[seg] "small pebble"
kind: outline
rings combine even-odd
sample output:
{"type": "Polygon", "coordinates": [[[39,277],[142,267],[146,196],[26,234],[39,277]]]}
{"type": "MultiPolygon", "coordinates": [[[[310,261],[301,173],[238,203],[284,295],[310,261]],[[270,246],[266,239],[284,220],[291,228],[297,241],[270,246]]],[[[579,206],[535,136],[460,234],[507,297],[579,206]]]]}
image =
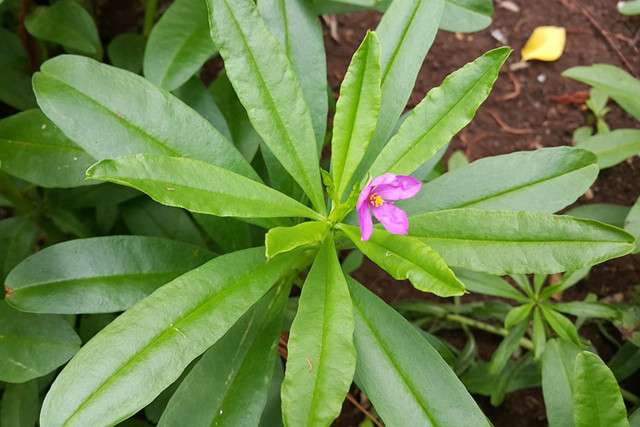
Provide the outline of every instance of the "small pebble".
{"type": "Polygon", "coordinates": [[[538,75],[537,78],[536,78],[539,83],[543,83],[547,80],[547,76],[544,74],[542,73],[538,75]]]}
{"type": "Polygon", "coordinates": [[[503,32],[499,29],[495,29],[490,32],[490,33],[492,37],[498,41],[503,44],[508,44],[508,41],[506,37],[503,32]]]}
{"type": "Polygon", "coordinates": [[[520,12],[520,8],[515,2],[508,0],[502,0],[497,4],[502,8],[508,10],[515,13],[519,13],[520,12]]]}

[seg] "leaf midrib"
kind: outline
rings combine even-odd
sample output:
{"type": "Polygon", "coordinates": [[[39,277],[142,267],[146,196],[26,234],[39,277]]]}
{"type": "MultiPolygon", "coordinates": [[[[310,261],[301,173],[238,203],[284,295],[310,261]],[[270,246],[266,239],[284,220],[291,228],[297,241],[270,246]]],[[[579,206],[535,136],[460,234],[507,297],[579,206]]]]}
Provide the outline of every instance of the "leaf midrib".
{"type": "Polygon", "coordinates": [[[76,416],[94,399],[101,394],[106,387],[117,379],[118,374],[135,363],[157,343],[171,333],[178,329],[178,326],[187,321],[190,317],[195,316],[198,311],[203,307],[212,303],[218,304],[224,302],[227,296],[238,292],[246,287],[250,280],[243,280],[255,272],[255,268],[249,273],[241,276],[227,286],[221,289],[212,289],[213,293],[204,298],[193,306],[183,315],[172,321],[173,325],[161,331],[149,340],[147,344],[137,351],[130,357],[122,363],[99,385],[91,392],[65,420],[63,426],[69,425],[70,421],[76,416]]]}
{"type": "Polygon", "coordinates": [[[389,362],[393,367],[398,376],[402,382],[409,391],[414,400],[419,406],[423,413],[429,420],[433,426],[437,426],[437,424],[428,410],[428,405],[419,398],[419,394],[416,389],[415,385],[410,381],[408,376],[402,371],[399,365],[392,356],[393,352],[389,351],[385,343],[364,314],[363,310],[359,307],[359,303],[355,302],[353,306],[371,334],[378,344],[378,347],[389,362]]]}
{"type": "Polygon", "coordinates": [[[509,240],[505,239],[501,240],[492,240],[480,238],[448,237],[415,236],[420,239],[428,240],[451,241],[481,242],[495,243],[497,244],[512,243],[517,244],[528,243],[551,244],[562,244],[569,243],[588,244],[592,243],[603,244],[613,244],[633,246],[633,243],[629,242],[602,240],[559,240],[555,239],[549,240],[509,240]]]}
{"type": "Polygon", "coordinates": [[[418,10],[422,5],[422,0],[415,0],[415,5],[410,17],[407,25],[405,25],[398,41],[394,46],[392,54],[390,58],[382,76],[381,83],[381,87],[385,87],[386,80],[389,75],[398,56],[402,46],[403,46],[407,37],[409,30],[413,25],[414,20],[417,15],[418,10]]]}
{"type": "Polygon", "coordinates": [[[351,153],[353,135],[355,131],[357,118],[358,118],[363,97],[364,81],[367,74],[367,68],[371,47],[368,42],[366,52],[363,52],[364,54],[362,70],[357,81],[357,100],[354,108],[351,109],[348,123],[350,124],[350,128],[348,132],[348,137],[343,140],[345,144],[344,151],[338,170],[340,174],[336,173],[335,180],[339,186],[337,195],[340,200],[351,177],[347,177],[347,182],[344,182],[344,173],[347,162],[352,156],[352,151],[351,153]]]}
{"type": "Polygon", "coordinates": [[[156,272],[146,272],[123,274],[117,274],[85,277],[81,277],[66,279],[58,279],[54,280],[31,283],[25,286],[17,287],[7,284],[7,286],[11,287],[13,295],[8,298],[10,300],[21,291],[29,289],[38,288],[51,285],[60,287],[65,286],[69,286],[81,284],[95,285],[106,279],[122,280],[144,278],[151,278],[175,275],[174,277],[184,272],[184,270],[174,270],[176,271],[156,272]]]}
{"type": "MultiPolygon", "coordinates": [[[[257,83],[261,92],[266,99],[267,103],[271,110],[276,113],[271,117],[275,117],[275,124],[285,138],[289,154],[293,156],[298,164],[294,166],[299,170],[291,174],[295,178],[296,172],[300,173],[298,179],[302,179],[305,183],[306,191],[310,192],[314,199],[318,199],[315,195],[314,187],[310,181],[307,171],[289,134],[274,100],[263,77],[253,52],[241,27],[227,0],[221,0],[227,11],[235,28],[241,42],[244,45],[248,60],[253,66],[254,73],[257,78],[257,83]]],[[[315,145],[315,135],[314,137],[314,147],[315,145]]]]}
{"type": "MultiPolygon", "coordinates": [[[[480,83],[484,83],[484,79],[489,73],[493,71],[493,64],[490,65],[481,75],[471,87],[466,90],[462,96],[441,115],[441,118],[428,129],[417,137],[408,145],[406,149],[402,150],[400,155],[396,156],[397,160],[389,167],[390,169],[401,163],[411,152],[418,145],[431,133],[438,130],[444,122],[448,122],[451,112],[459,106],[466,99],[468,95],[476,90],[480,83]]],[[[448,76],[441,86],[435,89],[443,88],[443,93],[448,80],[454,76],[448,76]]]]}
{"type": "Polygon", "coordinates": [[[567,170],[555,175],[546,176],[537,180],[527,182],[515,187],[510,187],[505,190],[492,193],[488,195],[467,201],[461,204],[457,204],[436,208],[434,211],[448,210],[449,209],[467,208],[471,206],[476,205],[489,200],[497,198],[519,191],[528,187],[536,186],[558,178],[564,177],[572,174],[581,172],[593,166],[597,168],[597,163],[588,163],[576,169],[567,170]]]}
{"type": "Polygon", "coordinates": [[[167,155],[181,157],[184,154],[168,146],[165,142],[150,134],[146,131],[127,119],[124,115],[118,113],[112,110],[102,103],[63,80],[50,73],[45,71],[41,71],[44,75],[58,82],[89,101],[100,109],[108,113],[127,128],[135,133],[140,134],[144,139],[163,149],[167,155]]]}
{"type": "MultiPolygon", "coordinates": [[[[199,27],[193,27],[193,31],[186,37],[182,38],[181,42],[179,44],[173,54],[166,63],[167,65],[164,71],[164,73],[160,81],[160,86],[165,88],[167,81],[175,77],[174,71],[173,70],[177,63],[177,58],[181,56],[186,47],[195,39],[197,39],[198,33],[203,29],[199,27]]],[[[213,54],[215,51],[215,45],[210,50],[213,54]]]]}

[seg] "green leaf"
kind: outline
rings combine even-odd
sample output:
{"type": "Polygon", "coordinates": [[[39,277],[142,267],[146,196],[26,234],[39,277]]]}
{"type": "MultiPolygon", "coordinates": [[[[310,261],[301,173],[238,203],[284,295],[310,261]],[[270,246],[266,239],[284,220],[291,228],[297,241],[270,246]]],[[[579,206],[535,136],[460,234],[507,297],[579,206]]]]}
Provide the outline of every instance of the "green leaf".
{"type": "Polygon", "coordinates": [[[536,360],[539,360],[542,355],[544,354],[546,345],[546,332],[542,317],[539,307],[535,307],[533,315],[533,332],[532,339],[534,347],[534,356],[536,360]]]}
{"type": "Polygon", "coordinates": [[[283,284],[266,295],[247,313],[217,342],[208,350],[189,372],[169,401],[158,425],[162,427],[183,426],[187,419],[189,426],[226,426],[257,425],[265,407],[276,360],[276,348],[279,338],[284,310],[291,284],[283,284]]]}
{"type": "Polygon", "coordinates": [[[596,154],[598,159],[598,164],[601,169],[607,168],[615,165],[633,156],[640,154],[640,130],[636,129],[618,129],[611,132],[597,134],[588,138],[580,143],[578,147],[589,150],[596,154]]]}
{"type": "Polygon", "coordinates": [[[569,147],[555,147],[490,157],[478,160],[469,165],[449,172],[425,184],[416,197],[398,204],[410,215],[430,211],[459,208],[498,209],[522,211],[556,212],[573,203],[587,190],[597,177],[599,171],[595,156],[588,151],[569,147]]]}
{"type": "Polygon", "coordinates": [[[380,49],[377,37],[374,32],[368,32],[365,38],[353,57],[342,84],[336,108],[331,146],[331,170],[334,184],[336,188],[336,202],[341,201],[343,194],[349,189],[349,185],[354,174],[363,157],[375,131],[380,108],[381,92],[381,80],[380,49]]]}
{"type": "Polygon", "coordinates": [[[349,287],[353,299],[356,324],[354,338],[357,352],[356,381],[374,405],[377,412],[387,426],[422,426],[427,425],[458,426],[489,426],[488,421],[453,371],[417,329],[381,300],[354,280],[349,280],[349,287]]]}
{"type": "Polygon", "coordinates": [[[627,413],[619,387],[613,374],[602,360],[595,354],[587,351],[583,351],[577,355],[575,363],[574,406],[574,418],[576,427],[628,427],[627,413]]]}
{"type": "Polygon", "coordinates": [[[256,246],[257,242],[264,242],[264,234],[256,227],[244,222],[228,217],[217,217],[209,215],[198,214],[194,214],[193,217],[198,225],[202,228],[215,245],[216,249],[223,253],[231,252],[256,246]]]}
{"type": "Polygon", "coordinates": [[[318,164],[318,154],[311,116],[298,79],[283,47],[268,29],[251,0],[207,0],[210,16],[212,37],[219,46],[221,55],[225,62],[225,70],[249,116],[255,129],[273,153],[310,198],[314,207],[324,214],[325,207],[318,164]]]}
{"type": "Polygon", "coordinates": [[[49,6],[41,6],[36,8],[27,18],[25,22],[26,29],[36,38],[62,45],[69,53],[77,53],[101,59],[103,54],[102,47],[97,28],[90,14],[77,2],[73,0],[60,0],[49,6]]]}
{"type": "Polygon", "coordinates": [[[69,241],[48,247],[26,259],[11,271],[6,280],[7,303],[19,310],[29,312],[70,314],[115,312],[125,310],[169,281],[209,260],[213,254],[197,246],[160,238],[136,236],[109,236],[69,241]]]}
{"type": "Polygon", "coordinates": [[[35,427],[40,407],[39,391],[37,381],[30,381],[22,384],[7,384],[6,388],[3,394],[0,412],[0,425],[7,427],[35,427]]]}
{"type": "Polygon", "coordinates": [[[622,381],[632,376],[636,371],[640,369],[640,347],[630,342],[625,342],[614,355],[609,362],[608,365],[618,381],[622,381]]]}
{"type": "Polygon", "coordinates": [[[510,284],[498,276],[464,269],[456,268],[454,272],[464,285],[467,291],[478,293],[485,295],[495,296],[515,300],[521,302],[529,302],[528,298],[510,284]]]}
{"type": "Polygon", "coordinates": [[[31,253],[34,251],[36,242],[38,235],[38,228],[29,218],[21,216],[16,216],[11,218],[0,220],[0,279],[4,280],[5,276],[19,263],[31,253]]]}
{"type": "Polygon", "coordinates": [[[189,214],[181,209],[168,207],[154,202],[146,198],[142,198],[130,202],[123,206],[122,215],[125,223],[130,232],[137,235],[164,237],[170,239],[202,246],[206,245],[204,239],[200,231],[189,214]]]}
{"type": "Polygon", "coordinates": [[[573,302],[561,303],[554,303],[553,306],[558,311],[578,317],[596,318],[615,319],[620,317],[620,312],[613,306],[602,303],[594,302],[571,301],[573,302]]]}
{"type": "Polygon", "coordinates": [[[209,58],[216,52],[216,48],[209,34],[209,25],[206,6],[204,0],[176,0],[166,11],[150,33],[144,56],[144,74],[147,79],[158,86],[168,90],[173,90],[180,86],[196,73],[209,58]]]}
{"type": "Polygon", "coordinates": [[[470,161],[462,150],[455,150],[451,155],[448,160],[447,165],[448,171],[450,171],[464,167],[469,165],[470,161]]]}
{"type": "Polygon", "coordinates": [[[296,254],[279,257],[268,263],[264,261],[263,248],[256,248],[221,256],[167,284],[117,318],[87,343],[58,376],[45,399],[40,421],[41,427],[62,426],[112,425],[127,418],[148,404],[165,388],[175,381],[188,364],[221,338],[240,317],[275,284],[304,264],[306,258],[296,254]],[[115,348],[120,351],[108,351],[115,348]]]}
{"type": "Polygon", "coordinates": [[[71,209],[96,208],[117,205],[137,197],[142,194],[133,189],[109,183],[96,185],[80,187],[62,190],[60,189],[47,191],[47,196],[50,200],[53,207],[63,207],[71,209]]]}
{"type": "Polygon", "coordinates": [[[432,89],[406,119],[396,134],[384,147],[370,169],[370,174],[376,176],[388,172],[406,175],[410,174],[442,148],[457,133],[471,121],[476,111],[489,94],[501,67],[511,53],[511,48],[499,48],[490,51],[448,76],[439,87],[432,89]]]}
{"type": "Polygon", "coordinates": [[[521,322],[528,318],[533,308],[534,308],[533,303],[528,303],[515,307],[510,310],[505,319],[505,328],[510,329],[521,322]]]}
{"type": "Polygon", "coordinates": [[[142,35],[134,33],[122,33],[114,37],[107,47],[107,53],[111,64],[115,66],[137,74],[142,70],[146,39],[142,35]]]}
{"type": "Polygon", "coordinates": [[[396,235],[380,230],[375,229],[369,241],[361,241],[359,228],[340,223],[339,227],[367,257],[377,264],[397,280],[409,280],[415,288],[425,292],[431,292],[442,297],[461,295],[465,292],[464,286],[455,275],[436,251],[419,239],[407,236],[396,235]]]}
{"type": "Polygon", "coordinates": [[[630,212],[630,207],[606,203],[593,203],[576,207],[569,210],[564,213],[566,215],[576,217],[578,218],[591,219],[613,225],[620,228],[624,227],[625,220],[630,212]]]}
{"type": "Polygon", "coordinates": [[[567,289],[575,285],[586,277],[590,273],[591,265],[586,267],[575,271],[569,271],[564,274],[560,282],[550,286],[546,287],[540,294],[540,299],[543,300],[550,298],[553,295],[562,292],[567,289]]]}
{"type": "Polygon", "coordinates": [[[297,73],[305,100],[308,105],[319,150],[324,144],[327,123],[328,101],[327,69],[322,26],[314,11],[306,0],[259,0],[257,4],[260,13],[273,33],[283,46],[293,68],[297,73]]]}
{"type": "Polygon", "coordinates": [[[640,427],[640,408],[634,410],[632,414],[630,414],[629,419],[629,423],[631,427],[640,427]]]}
{"type": "Polygon", "coordinates": [[[235,145],[247,160],[253,159],[261,143],[261,138],[256,132],[251,123],[243,106],[240,102],[232,86],[225,73],[223,71],[208,88],[227,123],[231,135],[231,139],[235,145]]]}
{"type": "Polygon", "coordinates": [[[45,114],[73,141],[98,160],[139,153],[184,156],[206,161],[252,178],[257,178],[256,174],[238,151],[207,121],[172,95],[158,88],[140,76],[79,56],[62,55],[46,62],[34,77],[33,84],[39,104],[45,114]]]}
{"type": "Polygon", "coordinates": [[[574,344],[582,347],[582,343],[575,325],[567,318],[558,312],[551,306],[543,304],[540,307],[544,318],[552,329],[554,330],[559,337],[574,344]]]}
{"type": "Polygon", "coordinates": [[[85,170],[96,161],[82,149],[65,137],[63,133],[39,110],[29,110],[0,120],[0,166],[5,172],[43,187],[71,187],[89,184],[85,179],[85,170]]]}
{"type": "Polygon", "coordinates": [[[29,61],[27,55],[22,46],[18,36],[0,27],[0,45],[4,46],[0,53],[0,73],[3,77],[0,80],[0,100],[19,110],[25,110],[37,106],[31,85],[31,74],[29,61]]]}
{"type": "Polygon", "coordinates": [[[0,301],[0,335],[2,339],[2,346],[0,346],[0,381],[20,383],[48,374],[71,358],[80,349],[80,340],[70,325],[63,317],[52,315],[39,315],[20,312],[12,309],[4,301],[0,301]]]}
{"type": "Polygon", "coordinates": [[[575,270],[627,254],[634,248],[634,238],[616,227],[589,220],[539,213],[499,211],[489,211],[474,209],[456,209],[418,214],[410,218],[410,235],[421,238],[443,257],[450,266],[502,275],[513,273],[550,273],[575,270]]]}
{"type": "Polygon", "coordinates": [[[326,238],[330,225],[326,222],[312,221],[303,223],[290,227],[276,227],[269,230],[265,237],[266,255],[268,259],[272,258],[279,254],[291,251],[297,248],[319,246],[326,238]]]}
{"type": "Polygon", "coordinates": [[[617,7],[619,12],[624,15],[636,15],[640,14],[640,0],[631,0],[629,1],[622,1],[618,2],[617,7]]]}
{"type": "MultiPolygon", "coordinates": [[[[218,106],[212,94],[204,85],[198,76],[194,76],[184,84],[174,91],[175,95],[199,113],[203,117],[207,120],[230,141],[232,140],[231,132],[226,121],[225,117],[218,106]]],[[[242,146],[239,146],[239,149],[247,161],[250,161],[253,156],[242,151],[242,146]]]]}
{"type": "Polygon", "coordinates": [[[352,305],[348,286],[338,260],[333,240],[328,237],[319,251],[303,287],[296,316],[291,327],[288,343],[288,355],[285,376],[282,386],[282,404],[284,424],[291,426],[327,426],[340,414],[342,405],[351,385],[356,366],[356,353],[353,342],[354,322],[352,305]]]}
{"type": "Polygon", "coordinates": [[[445,0],[445,7],[440,25],[441,29],[454,32],[474,32],[479,31],[487,27],[491,24],[494,10],[492,0],[445,0]]]}
{"type": "Polygon", "coordinates": [[[186,158],[150,155],[133,155],[111,160],[104,160],[91,167],[87,172],[87,176],[100,180],[109,181],[137,189],[149,195],[155,200],[165,205],[179,207],[195,212],[221,216],[251,217],[260,218],[298,216],[314,219],[322,219],[321,215],[283,194],[264,185],[230,171],[214,165],[186,158]]]}
{"type": "MultiPolygon", "coordinates": [[[[520,340],[523,338],[528,325],[528,322],[521,321],[511,329],[506,337],[502,341],[492,356],[491,360],[488,367],[490,374],[494,376],[494,381],[496,380],[495,376],[497,376],[502,372],[513,353],[519,348],[520,340]]],[[[530,307],[527,313],[527,317],[531,309],[530,307]]]]}
{"type": "Polygon", "coordinates": [[[568,342],[554,339],[547,342],[542,360],[542,388],[547,417],[550,427],[574,427],[573,415],[574,413],[573,394],[574,368],[576,356],[580,352],[580,348],[568,342]]]}
{"type": "Polygon", "coordinates": [[[371,164],[376,158],[394,130],[399,117],[405,108],[414,86],[419,71],[436,35],[444,7],[444,0],[406,0],[392,2],[382,18],[376,30],[377,35],[380,42],[382,74],[382,99],[380,113],[375,136],[363,161],[360,170],[363,174],[370,168],[371,164]]]}
{"type": "Polygon", "coordinates": [[[283,427],[281,408],[281,400],[280,396],[281,386],[284,376],[282,364],[279,358],[278,358],[275,364],[274,373],[272,377],[269,393],[265,407],[260,420],[259,427],[283,427]]]}
{"type": "Polygon", "coordinates": [[[640,121],[640,100],[635,94],[640,93],[640,81],[624,70],[618,67],[607,64],[595,64],[591,66],[586,66],[574,67],[564,71],[562,75],[589,85],[608,94],[612,98],[624,109],[631,115],[640,121]]]}

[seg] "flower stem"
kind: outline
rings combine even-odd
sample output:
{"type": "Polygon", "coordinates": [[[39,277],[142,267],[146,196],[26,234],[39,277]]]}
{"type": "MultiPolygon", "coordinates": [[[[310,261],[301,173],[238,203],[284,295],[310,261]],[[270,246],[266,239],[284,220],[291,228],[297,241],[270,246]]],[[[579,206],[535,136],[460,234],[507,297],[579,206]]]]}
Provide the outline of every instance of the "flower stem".
{"type": "MultiPolygon", "coordinates": [[[[505,337],[508,335],[509,331],[504,328],[495,326],[487,323],[463,316],[455,314],[446,314],[442,317],[446,320],[454,322],[487,332],[505,337]]],[[[522,338],[519,343],[520,346],[528,350],[533,350],[533,342],[526,338],[522,338]]]]}

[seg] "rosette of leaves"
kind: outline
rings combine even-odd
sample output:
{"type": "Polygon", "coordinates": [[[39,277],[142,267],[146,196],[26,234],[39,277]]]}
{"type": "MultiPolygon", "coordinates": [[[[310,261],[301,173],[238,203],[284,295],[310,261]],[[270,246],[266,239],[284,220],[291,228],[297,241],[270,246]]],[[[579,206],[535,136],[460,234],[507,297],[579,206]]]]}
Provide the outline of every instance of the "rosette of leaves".
{"type": "Polygon", "coordinates": [[[409,235],[394,235],[377,228],[368,242],[361,241],[349,215],[369,176],[418,173],[427,175],[453,136],[465,126],[488,95],[511,49],[493,49],[447,77],[397,126],[423,61],[436,34],[444,6],[443,0],[393,1],[375,32],[368,33],[354,56],[340,91],[331,135],[331,170],[319,168],[327,121],[326,78],[316,67],[324,63],[321,33],[315,12],[302,1],[208,0],[207,4],[212,40],[224,60],[225,70],[207,93],[196,80],[186,91],[176,91],[188,104],[138,75],[79,56],[65,55],[46,61],[32,80],[46,128],[10,123],[0,134],[1,167],[9,173],[42,186],[69,187],[80,183],[45,179],[55,165],[74,164],[78,152],[96,162],[86,171],[90,186],[49,194],[66,208],[91,200],[96,207],[106,198],[102,181],[136,189],[169,208],[150,209],[140,200],[118,199],[128,229],[170,234],[172,239],[136,236],[110,236],[64,242],[34,254],[12,269],[5,282],[6,303],[17,310],[36,313],[76,314],[124,312],[89,340],[56,377],[43,402],[40,426],[114,425],[145,409],[147,416],[163,425],[271,425],[276,418],[291,426],[328,425],[337,417],[353,380],[366,394],[387,425],[490,425],[461,382],[431,344],[404,318],[343,271],[338,261],[340,249],[356,248],[398,280],[406,278],[418,289],[444,296],[461,295],[465,288],[450,266],[499,274],[554,273],[575,270],[630,253],[636,240],[622,229],[595,221],[552,215],[576,200],[591,185],[598,172],[595,156],[588,151],[567,147],[489,158],[469,164],[425,184],[419,196],[401,203],[410,220],[409,235]],[[292,285],[303,288],[288,335],[280,335],[292,285]],[[190,229],[166,230],[185,215],[208,235],[202,242],[190,229]],[[281,341],[287,357],[284,376],[275,350],[281,341]],[[38,131],[55,125],[58,139],[44,139],[38,131]],[[203,247],[209,238],[221,254],[216,257],[203,247]],[[32,168],[51,160],[47,168],[32,168]]]}

